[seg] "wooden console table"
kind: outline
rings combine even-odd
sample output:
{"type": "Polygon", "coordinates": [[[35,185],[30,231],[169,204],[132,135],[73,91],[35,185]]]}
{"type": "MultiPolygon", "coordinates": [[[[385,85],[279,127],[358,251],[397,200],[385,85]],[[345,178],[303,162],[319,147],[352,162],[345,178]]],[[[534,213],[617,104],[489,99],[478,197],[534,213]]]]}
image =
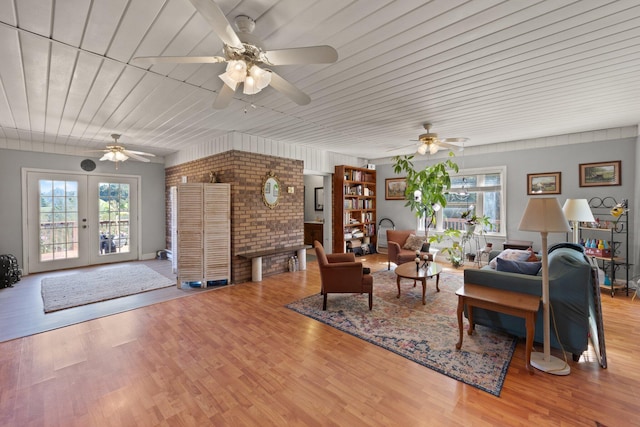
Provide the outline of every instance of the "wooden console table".
{"type": "Polygon", "coordinates": [[[458,297],[457,315],[459,330],[459,341],[456,345],[456,349],[461,349],[463,338],[463,314],[464,306],[467,305],[469,325],[468,335],[472,335],[475,326],[473,319],[473,307],[477,307],[499,312],[524,318],[526,326],[526,339],[525,354],[526,368],[530,374],[534,374],[530,362],[531,354],[535,329],[536,316],[540,303],[540,297],[538,296],[510,291],[478,285],[470,284],[465,284],[455,292],[458,297]]]}

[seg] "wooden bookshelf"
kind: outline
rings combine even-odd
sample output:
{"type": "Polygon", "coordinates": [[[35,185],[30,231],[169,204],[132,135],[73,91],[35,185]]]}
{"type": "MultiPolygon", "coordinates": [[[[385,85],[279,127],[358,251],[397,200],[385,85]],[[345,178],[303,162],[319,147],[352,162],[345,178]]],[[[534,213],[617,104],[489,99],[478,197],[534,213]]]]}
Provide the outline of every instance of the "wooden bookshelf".
{"type": "Polygon", "coordinates": [[[360,243],[365,244],[370,243],[375,247],[377,233],[376,224],[376,170],[342,165],[335,167],[335,172],[333,178],[333,201],[332,205],[333,225],[333,253],[343,253],[351,250],[360,243]]]}

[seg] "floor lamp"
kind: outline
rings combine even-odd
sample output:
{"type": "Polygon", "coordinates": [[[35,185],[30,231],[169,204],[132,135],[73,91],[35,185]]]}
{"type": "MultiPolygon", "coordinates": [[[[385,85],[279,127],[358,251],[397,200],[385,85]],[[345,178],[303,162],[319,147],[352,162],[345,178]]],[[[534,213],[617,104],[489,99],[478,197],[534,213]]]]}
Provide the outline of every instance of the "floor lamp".
{"type": "Polygon", "coordinates": [[[579,222],[594,222],[595,220],[587,200],[585,199],[567,199],[562,209],[567,220],[571,221],[573,230],[573,243],[579,244],[579,222]]]}
{"type": "Polygon", "coordinates": [[[541,236],[542,270],[542,292],[543,316],[544,353],[536,352],[531,353],[531,365],[538,370],[557,375],[566,375],[570,374],[570,368],[565,361],[550,355],[550,312],[549,291],[548,250],[547,237],[549,232],[566,233],[571,231],[570,227],[557,199],[558,198],[530,198],[519,226],[519,230],[539,232],[541,236]]]}

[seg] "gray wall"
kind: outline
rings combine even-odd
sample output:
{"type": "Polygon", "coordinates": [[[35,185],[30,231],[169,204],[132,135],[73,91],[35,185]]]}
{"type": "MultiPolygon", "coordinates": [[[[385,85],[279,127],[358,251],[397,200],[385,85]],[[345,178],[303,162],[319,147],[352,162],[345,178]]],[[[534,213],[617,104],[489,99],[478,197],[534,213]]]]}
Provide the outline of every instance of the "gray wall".
{"type": "MultiPolygon", "coordinates": [[[[637,143],[635,137],[611,141],[568,145],[477,155],[473,155],[471,149],[465,150],[464,161],[465,169],[507,165],[507,238],[512,239],[534,241],[535,246],[540,247],[540,236],[536,233],[518,231],[518,226],[529,197],[527,193],[527,173],[561,172],[561,194],[557,196],[561,205],[569,198],[613,197],[618,201],[625,198],[629,199],[630,207],[634,206],[637,192],[636,185],[636,157],[637,143]],[[621,160],[622,186],[592,187],[579,187],[579,163],[621,160]]],[[[414,213],[404,206],[405,201],[388,201],[384,199],[385,178],[398,177],[394,174],[392,164],[377,164],[377,185],[380,190],[377,205],[377,220],[387,217],[395,221],[396,229],[415,229],[416,221],[414,213]]],[[[638,264],[640,252],[637,241],[632,247],[630,262],[638,264]]],[[[630,240],[634,239],[635,232],[634,215],[638,224],[637,212],[631,211],[630,220],[630,240]]],[[[549,234],[549,244],[565,241],[565,234],[549,234]]],[[[458,154],[455,160],[462,169],[463,162],[462,154],[458,154]]],[[[428,161],[420,160],[414,162],[416,167],[424,167],[428,161]]],[[[500,248],[504,238],[492,239],[500,248]]]]}
{"type": "Polygon", "coordinates": [[[323,220],[324,212],[315,210],[315,188],[319,187],[323,187],[323,176],[317,175],[304,175],[305,198],[304,209],[304,221],[312,221],[323,220]]]}
{"type": "MultiPolygon", "coordinates": [[[[23,219],[21,185],[21,168],[31,168],[48,170],[81,172],[80,163],[84,157],[45,153],[30,152],[6,149],[0,149],[0,215],[2,226],[0,226],[0,254],[14,254],[18,259],[20,266],[24,266],[22,256],[23,250],[22,223],[23,219]]],[[[140,209],[141,219],[141,245],[143,258],[153,257],[156,251],[165,247],[165,178],[164,165],[159,163],[144,163],[133,161],[120,163],[117,172],[113,162],[100,162],[94,157],[98,167],[89,174],[114,174],[141,176],[141,204],[140,209]]]]}

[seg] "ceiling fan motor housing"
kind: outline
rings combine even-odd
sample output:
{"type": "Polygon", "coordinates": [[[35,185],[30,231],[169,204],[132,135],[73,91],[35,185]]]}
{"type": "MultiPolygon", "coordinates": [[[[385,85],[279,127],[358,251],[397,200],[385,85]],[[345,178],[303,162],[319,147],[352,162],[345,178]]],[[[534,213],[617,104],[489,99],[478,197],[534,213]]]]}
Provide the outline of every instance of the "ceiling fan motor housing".
{"type": "Polygon", "coordinates": [[[419,135],[419,141],[424,143],[433,142],[437,141],[438,137],[439,136],[435,133],[427,133],[419,135]]]}

